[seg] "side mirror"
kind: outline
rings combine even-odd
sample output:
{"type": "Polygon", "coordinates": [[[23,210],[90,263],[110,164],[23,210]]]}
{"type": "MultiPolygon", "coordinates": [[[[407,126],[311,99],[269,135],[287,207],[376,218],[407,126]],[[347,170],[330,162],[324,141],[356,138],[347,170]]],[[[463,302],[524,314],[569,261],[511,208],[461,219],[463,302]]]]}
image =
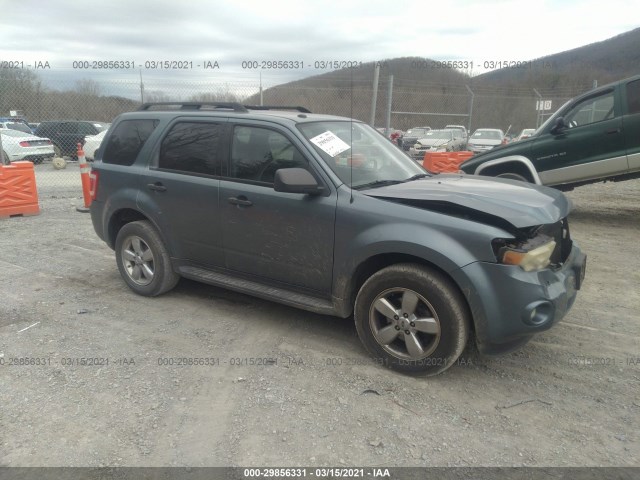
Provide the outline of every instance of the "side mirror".
{"type": "Polygon", "coordinates": [[[322,193],[323,187],[319,185],[310,172],[302,168],[284,168],[276,171],[274,178],[274,190],[278,192],[291,193],[308,194],[312,195],[322,193]]]}
{"type": "Polygon", "coordinates": [[[563,132],[567,127],[563,117],[561,116],[557,118],[556,119],[554,125],[551,129],[550,132],[552,134],[559,134],[563,132]]]}

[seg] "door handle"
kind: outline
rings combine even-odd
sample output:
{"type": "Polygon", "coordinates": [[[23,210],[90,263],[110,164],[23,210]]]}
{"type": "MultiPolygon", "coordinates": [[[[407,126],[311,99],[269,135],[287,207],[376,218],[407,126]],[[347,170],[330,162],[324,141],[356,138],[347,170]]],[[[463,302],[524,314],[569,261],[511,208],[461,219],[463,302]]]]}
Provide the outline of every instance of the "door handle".
{"type": "Polygon", "coordinates": [[[168,189],[160,182],[154,182],[156,183],[151,183],[147,185],[150,190],[154,191],[163,192],[164,192],[168,189]]]}
{"type": "Polygon", "coordinates": [[[241,197],[230,197],[228,198],[228,202],[233,205],[244,206],[252,206],[252,202],[245,197],[243,196],[239,196],[241,197]]]}
{"type": "Polygon", "coordinates": [[[604,133],[607,134],[612,134],[619,133],[620,131],[620,129],[618,128],[614,129],[610,129],[605,131],[604,133]]]}

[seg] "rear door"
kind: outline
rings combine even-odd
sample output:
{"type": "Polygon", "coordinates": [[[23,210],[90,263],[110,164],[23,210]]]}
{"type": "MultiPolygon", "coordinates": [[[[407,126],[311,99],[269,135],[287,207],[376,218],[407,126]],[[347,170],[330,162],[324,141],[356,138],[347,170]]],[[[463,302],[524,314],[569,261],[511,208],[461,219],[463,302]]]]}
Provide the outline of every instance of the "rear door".
{"type": "Polygon", "coordinates": [[[544,185],[554,185],[604,177],[614,174],[627,172],[627,166],[620,99],[616,89],[610,88],[582,98],[567,107],[563,114],[564,120],[568,127],[560,133],[552,134],[549,130],[535,141],[532,147],[531,158],[544,185]]]}
{"type": "Polygon", "coordinates": [[[169,124],[156,148],[152,165],[147,172],[140,187],[145,192],[139,196],[138,203],[144,205],[146,211],[150,211],[164,234],[172,256],[181,260],[208,267],[222,267],[224,258],[221,249],[221,227],[218,201],[222,153],[225,144],[226,118],[215,118],[211,119],[180,117],[169,124]]]}
{"type": "Polygon", "coordinates": [[[309,154],[300,140],[285,129],[269,124],[248,121],[233,123],[228,169],[220,184],[220,207],[226,268],[264,282],[277,282],[326,295],[331,291],[333,264],[334,227],[337,195],[335,190],[308,159],[309,154]],[[272,188],[276,169],[292,167],[307,168],[325,187],[325,195],[309,195],[277,192],[272,188]]]}
{"type": "Polygon", "coordinates": [[[623,119],[624,134],[626,151],[628,162],[629,171],[636,171],[640,170],[640,78],[627,83],[623,90],[624,100],[624,104],[626,107],[626,114],[623,119]]]}

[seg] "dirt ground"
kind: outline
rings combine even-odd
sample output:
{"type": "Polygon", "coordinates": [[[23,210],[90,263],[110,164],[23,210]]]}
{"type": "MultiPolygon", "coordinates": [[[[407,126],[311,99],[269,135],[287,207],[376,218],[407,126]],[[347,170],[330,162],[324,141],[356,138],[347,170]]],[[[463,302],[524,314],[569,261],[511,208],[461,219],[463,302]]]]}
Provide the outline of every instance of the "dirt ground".
{"type": "Polygon", "coordinates": [[[352,321],[316,315],[183,279],[173,292],[154,299],[134,295],[119,277],[112,251],[96,237],[88,215],[74,211],[81,202],[72,189],[46,189],[41,195],[42,212],[37,216],[0,220],[0,466],[640,466],[640,251],[640,180],[581,187],[568,194],[576,205],[570,218],[572,235],[588,255],[587,277],[575,305],[564,321],[520,350],[502,357],[484,357],[469,348],[459,363],[440,376],[426,379],[404,376],[373,364],[360,344],[352,321]]]}

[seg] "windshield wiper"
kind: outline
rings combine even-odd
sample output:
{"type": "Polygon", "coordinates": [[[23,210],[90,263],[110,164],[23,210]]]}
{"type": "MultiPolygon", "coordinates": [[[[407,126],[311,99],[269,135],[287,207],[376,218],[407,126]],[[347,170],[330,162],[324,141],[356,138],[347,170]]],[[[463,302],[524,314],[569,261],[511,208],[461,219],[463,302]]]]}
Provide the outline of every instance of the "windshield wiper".
{"type": "Polygon", "coordinates": [[[426,173],[419,173],[421,174],[417,174],[403,181],[403,183],[406,182],[414,181],[415,180],[427,177],[428,177],[432,176],[426,173]]]}
{"type": "Polygon", "coordinates": [[[368,183],[361,185],[356,186],[352,188],[357,190],[369,188],[373,188],[404,183],[431,176],[426,173],[421,173],[413,176],[407,179],[401,180],[378,180],[368,183]]]}
{"type": "Polygon", "coordinates": [[[356,190],[364,189],[369,188],[373,188],[404,183],[406,180],[377,180],[372,182],[352,187],[356,190]]]}

